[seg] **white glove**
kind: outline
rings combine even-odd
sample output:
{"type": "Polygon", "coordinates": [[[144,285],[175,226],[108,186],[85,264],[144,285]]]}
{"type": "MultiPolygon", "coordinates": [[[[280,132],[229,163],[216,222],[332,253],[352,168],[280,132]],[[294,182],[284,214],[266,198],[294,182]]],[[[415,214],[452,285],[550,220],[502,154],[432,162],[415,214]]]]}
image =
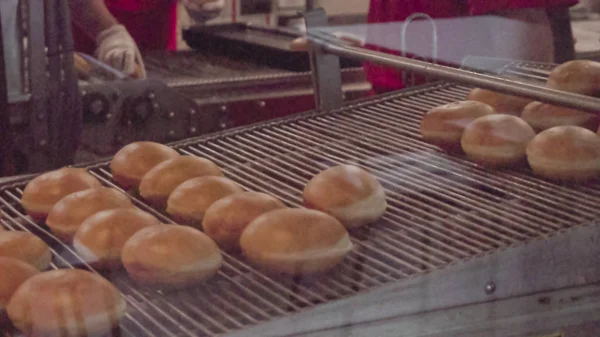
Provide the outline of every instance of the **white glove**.
{"type": "Polygon", "coordinates": [[[203,22],[207,21],[218,16],[223,9],[225,5],[225,0],[181,0],[182,4],[184,5],[188,12],[191,18],[196,21],[203,22]]]}
{"type": "Polygon", "coordinates": [[[139,65],[141,69],[141,74],[137,74],[142,78],[146,77],[143,60],[136,43],[123,25],[115,25],[99,33],[96,39],[97,45],[96,56],[99,60],[128,75],[133,75],[136,71],[136,65],[139,65]]]}

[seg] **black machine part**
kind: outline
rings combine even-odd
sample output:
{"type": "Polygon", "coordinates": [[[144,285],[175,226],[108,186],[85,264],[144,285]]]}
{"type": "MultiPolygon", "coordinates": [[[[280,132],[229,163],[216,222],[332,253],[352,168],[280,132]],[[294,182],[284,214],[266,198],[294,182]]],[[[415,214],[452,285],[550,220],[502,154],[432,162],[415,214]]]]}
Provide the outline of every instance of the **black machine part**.
{"type": "Polygon", "coordinates": [[[219,123],[218,111],[200,110],[198,106],[193,100],[166,86],[163,82],[154,80],[132,80],[107,82],[96,84],[84,84],[79,87],[82,96],[84,131],[82,138],[82,142],[84,149],[100,155],[109,155],[114,153],[114,149],[135,141],[144,140],[150,140],[158,142],[168,142],[197,135],[216,131],[219,123]]]}
{"type": "MultiPolygon", "coordinates": [[[[8,104],[0,112],[4,120],[9,119],[12,132],[8,132],[15,145],[8,157],[16,159],[11,171],[20,172],[44,171],[73,163],[81,129],[81,106],[73,64],[73,45],[69,5],[66,0],[24,1],[19,2],[18,20],[21,24],[21,45],[11,46],[22,50],[23,58],[20,71],[27,98],[21,102],[8,104]]],[[[0,53],[2,60],[0,67],[5,67],[4,53],[0,53]]],[[[1,96],[7,95],[7,88],[3,86],[1,96]]]]}

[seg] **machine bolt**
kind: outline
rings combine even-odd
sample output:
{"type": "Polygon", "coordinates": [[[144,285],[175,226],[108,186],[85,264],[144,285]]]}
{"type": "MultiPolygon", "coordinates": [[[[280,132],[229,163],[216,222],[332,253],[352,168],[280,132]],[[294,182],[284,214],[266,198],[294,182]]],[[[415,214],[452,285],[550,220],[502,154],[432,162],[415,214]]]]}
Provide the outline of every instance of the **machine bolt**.
{"type": "Polygon", "coordinates": [[[197,131],[198,130],[194,127],[192,127],[189,129],[189,133],[191,134],[195,134],[197,131]]]}
{"type": "Polygon", "coordinates": [[[222,105],[220,108],[221,111],[223,112],[227,111],[227,106],[226,105],[222,105]]]}
{"type": "Polygon", "coordinates": [[[196,110],[194,109],[190,109],[189,114],[192,116],[196,114],[196,110]]]}
{"type": "Polygon", "coordinates": [[[152,92],[150,92],[147,96],[148,99],[150,100],[154,100],[156,97],[154,93],[152,92]]]}
{"type": "Polygon", "coordinates": [[[175,117],[175,113],[173,112],[169,112],[168,117],[169,118],[171,119],[175,117]]]}
{"type": "Polygon", "coordinates": [[[168,130],[168,135],[172,137],[175,136],[175,131],[174,130],[170,130],[169,132],[168,130]]]}
{"type": "Polygon", "coordinates": [[[87,95],[87,91],[83,90],[81,92],[81,96],[86,96],[87,95]]]}
{"type": "Polygon", "coordinates": [[[110,114],[106,114],[106,118],[107,120],[112,118],[112,114],[108,113],[110,114]]]}
{"type": "Polygon", "coordinates": [[[40,140],[39,144],[40,146],[44,146],[47,145],[47,140],[43,139],[41,140],[40,140]]]}
{"type": "Polygon", "coordinates": [[[260,108],[264,108],[266,106],[266,102],[264,101],[260,101],[259,100],[258,105],[260,108]]]}
{"type": "Polygon", "coordinates": [[[485,286],[485,293],[489,295],[494,293],[496,289],[496,284],[490,281],[485,286]]]}
{"type": "Polygon", "coordinates": [[[152,108],[156,110],[160,108],[158,107],[160,107],[158,103],[154,103],[152,106],[152,108]]]}

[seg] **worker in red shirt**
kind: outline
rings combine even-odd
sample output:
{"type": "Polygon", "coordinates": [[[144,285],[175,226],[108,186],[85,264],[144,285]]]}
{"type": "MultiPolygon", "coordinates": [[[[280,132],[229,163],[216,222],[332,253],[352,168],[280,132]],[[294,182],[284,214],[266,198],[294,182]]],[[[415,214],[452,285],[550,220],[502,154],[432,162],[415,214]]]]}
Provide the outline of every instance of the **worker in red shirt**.
{"type": "MultiPolygon", "coordinates": [[[[100,60],[127,74],[132,74],[136,68],[136,64],[143,66],[143,62],[140,51],[163,50],[175,50],[177,46],[177,0],[71,0],[71,7],[75,24],[73,30],[76,51],[94,55],[100,60]]],[[[194,18],[204,18],[208,19],[219,14],[224,5],[224,0],[180,0],[194,18]]]]}
{"type": "MultiPolygon", "coordinates": [[[[497,15],[534,24],[535,29],[524,33],[524,36],[512,38],[526,38],[526,41],[520,41],[522,48],[515,54],[514,49],[510,55],[502,55],[501,49],[494,57],[515,58],[526,60],[542,62],[552,62],[554,54],[553,37],[549,22],[547,9],[570,6],[576,4],[578,0],[438,0],[371,0],[368,18],[369,23],[402,22],[414,13],[424,13],[433,18],[449,18],[473,15],[497,15]]],[[[370,64],[365,65],[367,75],[377,93],[404,88],[401,72],[382,66],[370,64]]],[[[392,52],[381,47],[369,45],[370,49],[386,52],[392,52]]],[[[492,36],[492,40],[497,35],[502,35],[503,32],[495,32],[492,36]]],[[[512,37],[503,36],[502,43],[512,37]]]]}

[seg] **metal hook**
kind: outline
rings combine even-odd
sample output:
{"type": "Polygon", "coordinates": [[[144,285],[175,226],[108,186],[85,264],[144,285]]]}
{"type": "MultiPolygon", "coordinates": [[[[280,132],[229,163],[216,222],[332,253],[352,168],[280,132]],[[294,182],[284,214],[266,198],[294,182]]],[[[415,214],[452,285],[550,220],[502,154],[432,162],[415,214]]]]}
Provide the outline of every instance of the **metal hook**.
{"type": "MultiPolygon", "coordinates": [[[[433,52],[432,54],[433,58],[431,63],[437,64],[438,52],[438,36],[437,25],[432,17],[425,13],[418,12],[410,15],[405,21],[402,27],[401,40],[401,48],[402,56],[405,57],[407,56],[406,45],[406,32],[409,24],[418,19],[423,19],[427,20],[431,23],[432,29],[432,46],[433,52]]],[[[406,87],[412,86],[409,83],[406,72],[402,72],[402,80],[406,87]]],[[[415,82],[414,76],[412,74],[411,83],[415,82]]],[[[415,59],[419,59],[417,56],[415,59]]]]}

